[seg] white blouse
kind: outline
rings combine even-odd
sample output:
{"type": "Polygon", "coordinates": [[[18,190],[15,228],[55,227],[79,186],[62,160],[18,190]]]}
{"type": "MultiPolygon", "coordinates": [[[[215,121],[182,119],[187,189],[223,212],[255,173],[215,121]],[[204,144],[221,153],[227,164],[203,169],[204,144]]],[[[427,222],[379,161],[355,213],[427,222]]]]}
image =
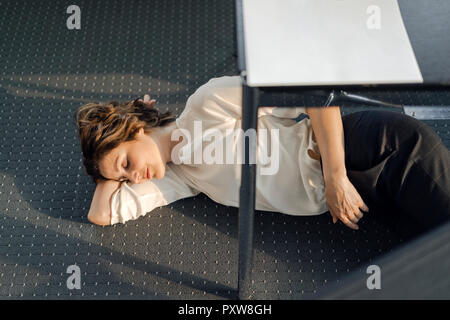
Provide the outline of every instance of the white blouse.
{"type": "MultiPolygon", "coordinates": [[[[199,88],[188,98],[185,109],[176,120],[177,127],[190,134],[191,140],[185,138],[178,146],[171,163],[166,164],[165,176],[161,179],[147,180],[139,184],[124,181],[113,194],[111,201],[112,216],[111,224],[122,223],[133,220],[150,212],[155,208],[169,204],[180,199],[194,196],[202,192],[215,201],[223,205],[239,207],[241,164],[237,159],[245,159],[243,154],[241,122],[242,100],[242,84],[239,76],[224,76],[218,78],[214,78],[199,88]],[[216,162],[205,161],[204,154],[219,155],[218,148],[212,153],[212,146],[220,146],[224,148],[229,141],[233,152],[231,159],[225,150],[216,162]],[[199,133],[198,127],[201,122],[201,136],[193,132],[199,133]]],[[[256,195],[255,210],[278,212],[293,215],[317,215],[329,211],[326,203],[324,181],[319,159],[319,149],[315,139],[309,119],[305,118],[298,122],[295,120],[301,113],[305,113],[305,107],[288,108],[265,107],[259,108],[258,119],[256,195]]]]}

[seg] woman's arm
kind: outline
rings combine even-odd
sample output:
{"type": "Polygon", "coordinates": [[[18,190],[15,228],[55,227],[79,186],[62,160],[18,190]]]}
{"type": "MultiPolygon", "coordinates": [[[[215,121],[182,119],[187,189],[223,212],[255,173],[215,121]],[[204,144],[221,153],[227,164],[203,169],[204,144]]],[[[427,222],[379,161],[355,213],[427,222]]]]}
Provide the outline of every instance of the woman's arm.
{"type": "Polygon", "coordinates": [[[344,134],[342,120],[339,107],[335,107],[319,108],[311,107],[306,109],[307,114],[309,115],[314,134],[315,135],[322,159],[323,172],[325,180],[337,179],[347,175],[345,164],[345,153],[344,134]]]}
{"type": "Polygon", "coordinates": [[[327,204],[335,224],[338,218],[351,229],[358,229],[357,222],[363,215],[360,210],[368,211],[369,209],[353,185],[348,178],[345,163],[345,146],[343,125],[339,107],[335,106],[324,108],[306,108],[306,112],[310,117],[311,124],[314,132],[321,155],[326,192],[327,204]]]}
{"type": "Polygon", "coordinates": [[[98,182],[94,194],[90,209],[88,215],[88,220],[93,223],[99,225],[111,225],[111,197],[114,192],[120,187],[121,182],[113,180],[107,180],[98,182]]]}

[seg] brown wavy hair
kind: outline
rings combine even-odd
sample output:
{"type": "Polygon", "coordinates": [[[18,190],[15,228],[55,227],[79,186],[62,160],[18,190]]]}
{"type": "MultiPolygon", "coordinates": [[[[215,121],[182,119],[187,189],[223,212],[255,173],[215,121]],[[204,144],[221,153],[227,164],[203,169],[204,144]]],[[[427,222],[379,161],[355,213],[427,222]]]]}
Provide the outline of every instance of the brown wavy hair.
{"type": "Polygon", "coordinates": [[[170,111],[162,113],[152,106],[146,105],[140,98],[135,100],[123,103],[115,101],[104,103],[95,102],[86,104],[78,108],[75,114],[75,119],[78,130],[83,157],[83,163],[87,174],[91,176],[95,184],[103,180],[108,180],[100,174],[99,167],[99,163],[106,154],[123,142],[134,140],[136,134],[143,127],[146,134],[150,133],[154,127],[163,126],[170,122],[175,121],[176,117],[170,111]]]}

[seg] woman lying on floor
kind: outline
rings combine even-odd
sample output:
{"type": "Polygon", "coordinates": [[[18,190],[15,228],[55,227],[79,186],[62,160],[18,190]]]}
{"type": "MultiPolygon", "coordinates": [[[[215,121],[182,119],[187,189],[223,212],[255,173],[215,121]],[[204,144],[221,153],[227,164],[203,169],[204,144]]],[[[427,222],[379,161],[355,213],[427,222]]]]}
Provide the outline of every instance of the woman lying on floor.
{"type": "MultiPolygon", "coordinates": [[[[402,233],[403,226],[413,227],[420,233],[450,220],[450,152],[433,130],[422,122],[404,114],[391,111],[363,111],[341,116],[339,107],[317,108],[290,108],[260,107],[258,114],[258,132],[270,132],[262,139],[258,138],[257,149],[256,210],[273,211],[293,215],[318,215],[329,211],[335,224],[339,220],[352,229],[358,229],[358,222],[369,209],[372,214],[391,224],[394,229],[402,233]],[[261,163],[262,155],[271,153],[269,165],[261,163]],[[302,112],[310,115],[299,122],[295,120],[302,112]]],[[[97,185],[87,219],[98,226],[122,223],[144,215],[156,208],[202,192],[218,203],[239,207],[240,165],[236,150],[241,150],[242,134],[235,135],[241,127],[242,86],[240,76],[212,78],[190,96],[181,115],[177,118],[169,112],[161,113],[153,107],[155,102],[149,96],[124,104],[113,102],[107,104],[89,103],[79,108],[76,115],[86,171],[97,185]],[[224,146],[232,140],[233,150],[224,156],[231,161],[209,161],[222,153],[224,146]]]]}

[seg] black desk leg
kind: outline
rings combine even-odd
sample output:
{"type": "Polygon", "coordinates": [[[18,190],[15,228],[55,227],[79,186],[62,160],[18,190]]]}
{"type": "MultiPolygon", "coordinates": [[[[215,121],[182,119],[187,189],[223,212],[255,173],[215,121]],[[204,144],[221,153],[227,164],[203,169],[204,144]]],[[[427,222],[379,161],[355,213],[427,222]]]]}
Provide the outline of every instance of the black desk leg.
{"type": "MultiPolygon", "coordinates": [[[[253,253],[253,233],[256,187],[256,164],[250,164],[249,157],[251,151],[255,155],[256,160],[256,145],[254,145],[254,150],[250,150],[250,144],[247,137],[244,134],[243,146],[245,146],[243,153],[245,156],[241,169],[241,181],[239,207],[239,222],[238,226],[239,248],[238,277],[238,290],[240,299],[249,299],[252,297],[251,292],[251,276],[253,253]]],[[[259,89],[251,87],[243,84],[242,119],[242,129],[244,133],[252,131],[251,129],[257,130],[257,121],[259,97],[259,89]]]]}

